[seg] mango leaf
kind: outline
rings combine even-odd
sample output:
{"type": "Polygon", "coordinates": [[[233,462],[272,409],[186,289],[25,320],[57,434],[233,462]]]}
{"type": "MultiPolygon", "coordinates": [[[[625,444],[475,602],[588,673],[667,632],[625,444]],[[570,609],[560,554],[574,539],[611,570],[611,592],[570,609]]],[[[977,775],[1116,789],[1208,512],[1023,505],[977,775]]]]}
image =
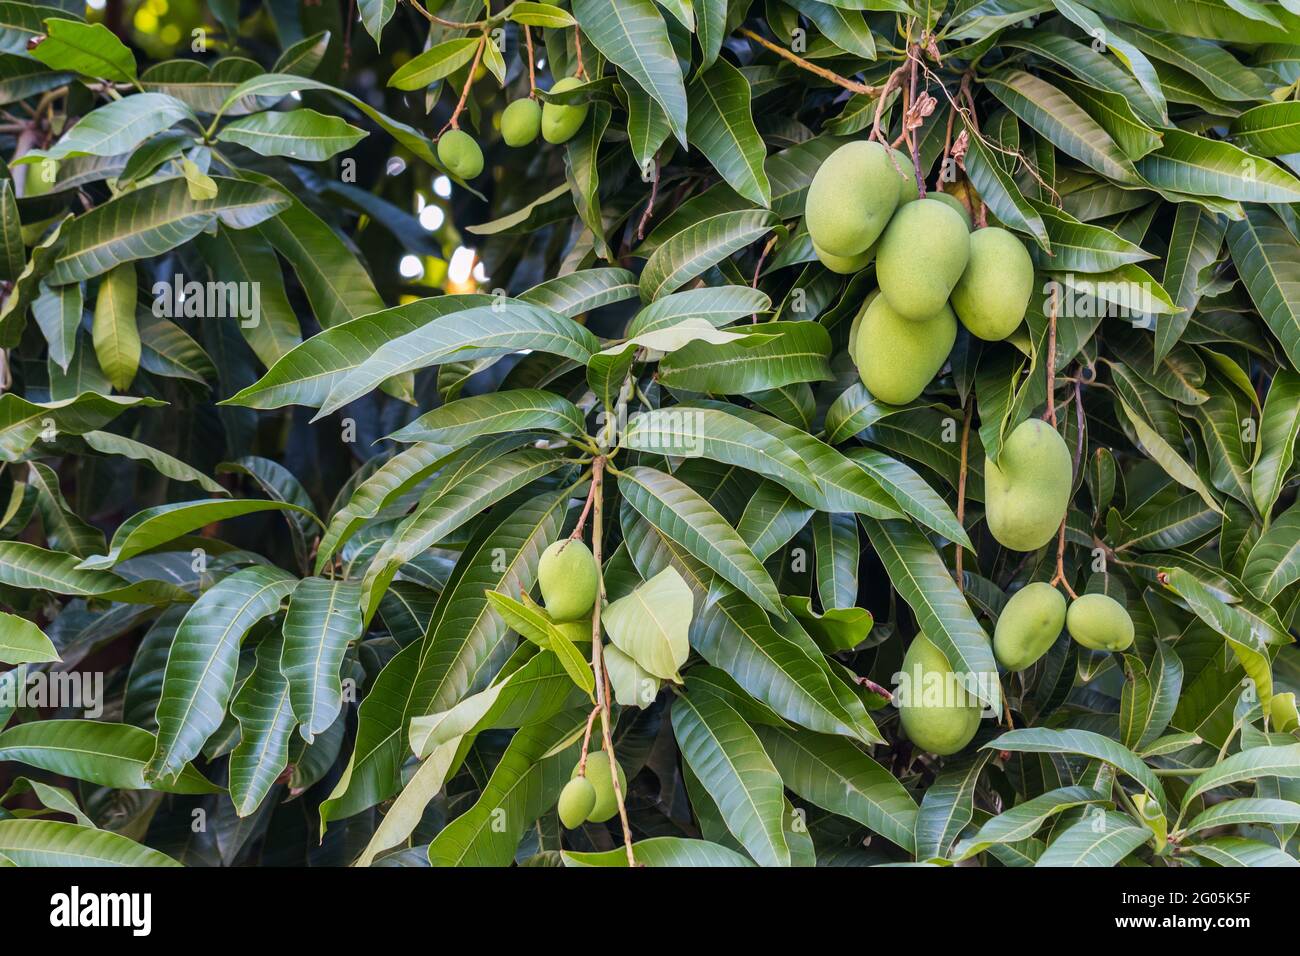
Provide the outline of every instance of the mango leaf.
{"type": "Polygon", "coordinates": [[[20,541],[0,541],[0,584],[21,589],[47,590],[59,594],[101,599],[131,604],[164,605],[191,600],[191,596],[176,585],[158,580],[130,580],[108,571],[79,569],[79,556],[69,553],[49,550],[20,541]]]}
{"type": "Polygon", "coordinates": [[[1031,798],[987,820],[972,836],[960,841],[952,852],[952,858],[957,861],[967,859],[996,845],[1016,843],[1032,837],[1051,817],[1078,806],[1106,802],[1106,796],[1089,787],[1076,785],[1058,788],[1031,798]]]}
{"type": "Polygon", "coordinates": [[[0,854],[18,866],[61,867],[177,867],[181,865],[171,858],[113,831],[89,828],[73,824],[39,819],[0,819],[0,854]]]}
{"type": "Polygon", "coordinates": [[[793,859],[784,833],[782,819],[784,808],[782,780],[756,734],[726,702],[709,694],[679,697],[672,708],[672,725],[683,758],[717,806],[727,827],[754,860],[762,866],[790,866],[793,859]]]}
{"type": "Polygon", "coordinates": [[[65,435],[78,435],[97,430],[127,410],[137,407],[154,407],[164,404],[154,399],[110,396],[89,391],[71,398],[42,403],[32,402],[13,392],[0,395],[0,460],[17,462],[38,442],[52,442],[65,435]]]}
{"type": "Polygon", "coordinates": [[[1195,778],[1183,798],[1182,805],[1184,812],[1198,796],[1220,787],[1233,785],[1240,782],[1267,777],[1286,779],[1300,779],[1300,744],[1253,747],[1227,757],[1195,778]]]}
{"type": "Polygon", "coordinates": [[[1127,856],[1150,839],[1151,833],[1146,827],[1134,825],[1130,816],[1108,811],[1095,810],[1085,813],[1084,819],[1061,831],[1034,865],[1044,867],[1103,867],[1116,866],[1127,856]]]}
{"type": "Polygon", "coordinates": [[[96,430],[82,434],[81,438],[89,447],[102,454],[122,457],[147,464],[160,474],[176,481],[195,483],[212,494],[229,495],[228,491],[214,480],[191,466],[151,446],[114,433],[96,430]]]}
{"type": "Polygon", "coordinates": [[[157,714],[158,734],[157,745],[143,773],[150,785],[175,780],[187,762],[199,753],[206,739],[221,725],[234,685],[240,645],[249,629],[260,620],[277,613],[283,600],[293,591],[296,581],[281,570],[259,565],[234,573],[209,589],[190,608],[175,635],[167,663],[157,714]]]}
{"type": "Polygon", "coordinates": [[[911,854],[914,850],[914,831],[917,807],[912,797],[892,775],[847,739],[793,728],[760,726],[755,729],[785,786],[805,800],[836,814],[847,817],[880,834],[911,854]]]}
{"type": "Polygon", "coordinates": [[[59,655],[47,636],[34,623],[11,614],[0,612],[0,662],[12,665],[60,660],[59,655]]]}
{"type": "Polygon", "coordinates": [[[526,829],[553,806],[577,759],[581,732],[586,720],[585,712],[567,711],[535,724],[520,729],[513,737],[474,805],[441,830],[429,845],[428,858],[434,866],[501,866],[509,864],[526,829]]]}
{"type": "Polygon", "coordinates": [[[115,532],[107,554],[88,557],[77,566],[79,570],[107,570],[124,561],[214,522],[265,511],[303,511],[299,506],[284,502],[251,499],[247,500],[205,500],[180,502],[144,509],[124,521],[115,532]]]}
{"type": "Polygon", "coordinates": [[[689,107],[687,133],[692,146],[700,149],[726,181],[741,195],[764,207],[771,206],[771,188],[764,167],[766,150],[752,118],[750,86],[739,71],[725,60],[717,60],[713,65],[697,73],[688,90],[689,107]]]}
{"type": "Polygon", "coordinates": [[[443,41],[403,63],[388,79],[388,85],[403,90],[420,90],[450,75],[473,60],[477,49],[481,41],[481,37],[461,37],[443,41]]]}
{"type": "Polygon", "coordinates": [[[22,156],[23,163],[39,163],[46,159],[58,161],[75,156],[112,156],[130,152],[146,140],[178,123],[188,120],[197,125],[197,120],[190,108],[175,98],[166,94],[145,92],[110,102],[91,111],[49,149],[29,151],[22,156]]]}
{"type": "Polygon", "coordinates": [[[51,285],[68,284],[97,276],[123,263],[168,252],[219,222],[233,229],[250,228],[279,213],[288,207],[288,200],[274,192],[254,184],[217,177],[218,197],[210,200],[193,200],[184,179],[169,179],[128,192],[73,219],[62,232],[64,242],[47,279],[51,285]]]}
{"type": "MultiPolygon", "coordinates": [[[[762,335],[771,337],[718,343],[701,339],[688,343],[664,358],[659,367],[659,379],[666,386],[691,391],[718,394],[750,393],[797,383],[830,380],[832,375],[828,360],[831,350],[830,334],[818,322],[769,322],[762,325],[762,335]]],[[[642,337],[653,333],[641,332],[642,337]]]]}
{"type": "Polygon", "coordinates": [[[687,125],[688,105],[686,89],[662,16],[652,0],[629,0],[616,9],[597,0],[575,0],[571,10],[583,32],[603,55],[622,70],[663,109],[674,133],[684,147],[687,143],[687,125]]]}
{"type": "MultiPolygon", "coordinates": [[[[633,853],[638,865],[646,867],[750,867],[754,865],[749,859],[731,849],[709,841],[676,837],[653,837],[633,843],[633,853]]],[[[620,847],[612,850],[591,852],[562,850],[562,858],[566,867],[627,867],[626,848],[620,847]]]]}
{"type": "Polygon", "coordinates": [[[779,223],[777,217],[769,211],[748,209],[721,213],[695,222],[665,240],[650,255],[639,281],[642,299],[651,302],[677,290],[686,283],[763,236],[779,223]]]}
{"type": "Polygon", "coordinates": [[[117,82],[133,82],[136,78],[136,65],[134,56],[118,37],[103,23],[91,23],[55,17],[45,19],[45,38],[31,50],[30,56],[52,68],[117,82]]]}
{"type": "Polygon", "coordinates": [[[230,795],[239,817],[247,817],[259,808],[287,766],[289,757],[289,743],[296,720],[291,706],[289,681],[282,672],[280,663],[284,642],[279,634],[265,637],[257,647],[255,666],[231,702],[230,714],[240,722],[240,740],[231,753],[229,765],[230,795]]]}
{"type": "Polygon", "coordinates": [[[283,653],[279,668],[288,684],[293,715],[299,724],[302,737],[309,744],[332,725],[341,711],[343,696],[339,673],[348,644],[363,637],[360,583],[311,577],[299,581],[293,590],[283,624],[283,653]]]}
{"type": "MultiPolygon", "coordinates": [[[[776,585],[737,532],[708,501],[679,479],[646,466],[635,466],[620,471],[618,478],[620,492],[629,503],[652,524],[769,612],[783,618],[785,614],[776,585]]],[[[652,673],[664,678],[671,678],[677,670],[664,674],[643,660],[628,647],[622,647],[652,673]]]]}
{"type": "Polygon", "coordinates": [[[115,789],[136,790],[152,788],[171,793],[200,794],[219,792],[219,788],[202,776],[192,765],[186,764],[174,781],[146,782],[143,771],[157,743],[153,733],[131,725],[90,720],[54,719],[20,724],[0,734],[0,759],[18,762],[64,776],[115,789]]]}
{"type": "Polygon", "coordinates": [[[1252,301],[1282,346],[1293,366],[1300,365],[1300,243],[1271,209],[1252,205],[1247,210],[1246,218],[1228,226],[1228,242],[1233,260],[1252,301]]]}
{"type": "Polygon", "coordinates": [[[1271,603],[1288,587],[1300,578],[1300,505],[1295,505],[1282,513],[1261,536],[1251,549],[1241,575],[1242,581],[1263,601],[1271,603]]]}
{"type": "Polygon", "coordinates": [[[677,571],[669,567],[635,588],[630,594],[611,603],[603,610],[601,617],[602,624],[614,644],[652,676],[681,683],[679,669],[685,662],[689,653],[688,634],[694,612],[694,599],[689,587],[677,571]]]}
{"type": "Polygon", "coordinates": [[[254,114],[226,124],[217,134],[217,141],[237,143],[265,156],[283,156],[302,161],[320,161],[351,148],[367,135],[365,131],[355,127],[338,117],[325,115],[307,107],[284,112],[269,111],[254,114]]]}

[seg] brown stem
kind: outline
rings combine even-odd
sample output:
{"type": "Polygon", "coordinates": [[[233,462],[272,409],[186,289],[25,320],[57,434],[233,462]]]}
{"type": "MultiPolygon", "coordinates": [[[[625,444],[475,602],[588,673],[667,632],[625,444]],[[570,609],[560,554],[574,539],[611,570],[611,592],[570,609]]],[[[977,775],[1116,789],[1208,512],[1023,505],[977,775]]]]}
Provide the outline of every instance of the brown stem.
{"type": "Polygon", "coordinates": [[[439,137],[448,129],[459,129],[458,119],[466,104],[469,92],[474,80],[474,76],[480,62],[487,40],[487,35],[485,31],[480,37],[479,41],[457,104],[449,121],[439,133],[439,137]]]}
{"type": "MultiPolygon", "coordinates": [[[[752,279],[751,286],[756,289],[758,284],[764,262],[779,237],[774,234],[765,244],[760,253],[754,272],[752,279]]],[[[758,322],[758,314],[754,312],[751,316],[751,324],[758,322]]]]}
{"type": "Polygon", "coordinates": [[[535,57],[532,39],[529,25],[524,25],[523,29],[526,47],[530,88],[529,98],[536,99],[535,61],[535,57]]]}
{"type": "Polygon", "coordinates": [[[615,752],[612,740],[610,710],[610,686],[603,664],[601,618],[601,609],[606,597],[604,577],[601,565],[603,544],[603,481],[605,462],[604,456],[598,456],[593,463],[592,480],[593,519],[592,534],[592,549],[597,569],[598,585],[596,599],[593,610],[593,640],[592,663],[601,718],[603,745],[610,762],[611,777],[623,833],[629,868],[637,866],[632,843],[632,837],[624,799],[618,776],[615,752]]]}
{"type": "Polygon", "coordinates": [[[571,540],[581,539],[585,524],[593,505],[596,492],[596,486],[594,480],[589,488],[588,496],[576,526],[571,536],[571,540]]]}
{"type": "Polygon", "coordinates": [[[877,91],[876,87],[854,81],[808,61],[746,28],[740,28],[740,34],[758,43],[765,48],[799,67],[843,88],[862,95],[871,96],[877,91]]]}
{"type": "Polygon", "coordinates": [[[481,28],[486,25],[484,21],[466,22],[451,21],[437,16],[428,11],[418,0],[407,0],[408,4],[428,21],[448,28],[468,30],[481,28]]]}
{"type": "Polygon", "coordinates": [[[347,9],[344,15],[346,20],[343,47],[342,69],[347,70],[349,66],[352,52],[351,42],[353,22],[356,17],[356,0],[347,0],[347,9]]]}
{"type": "Polygon", "coordinates": [[[636,233],[637,240],[641,241],[644,237],[646,228],[653,214],[653,210],[657,195],[657,189],[660,176],[659,162],[656,156],[654,160],[654,175],[651,181],[651,192],[645,209],[638,222],[636,233]]]}
{"type": "MultiPolygon", "coordinates": [[[[908,130],[907,108],[904,109],[903,124],[913,163],[919,198],[926,198],[926,188],[919,155],[919,137],[915,135],[915,130],[908,130]]],[[[918,68],[920,57],[920,45],[912,47],[910,54],[911,63],[910,76],[910,84],[908,90],[908,107],[917,102],[918,82],[918,68]]]]}
{"type": "Polygon", "coordinates": [[[1049,310],[1049,333],[1048,348],[1046,356],[1046,371],[1047,405],[1044,417],[1054,428],[1057,423],[1055,404],[1055,370],[1058,304],[1059,293],[1057,288],[1054,284],[1051,294],[1049,310]]]}
{"type": "MultiPolygon", "coordinates": [[[[968,459],[969,437],[972,420],[974,404],[968,400],[966,404],[960,450],[960,465],[956,517],[959,525],[964,528],[965,501],[968,470],[968,459]]],[[[958,543],[956,551],[956,582],[959,590],[964,590],[964,577],[963,566],[964,548],[958,543]]]]}
{"type": "Polygon", "coordinates": [[[579,79],[583,78],[586,74],[582,51],[581,32],[579,26],[575,23],[574,30],[575,52],[577,63],[577,67],[574,76],[579,79]]]}
{"type": "MultiPolygon", "coordinates": [[[[602,711],[599,705],[598,705],[593,707],[588,717],[585,730],[578,769],[578,776],[585,776],[590,740],[594,721],[597,715],[602,711]]],[[[593,647],[593,668],[594,666],[594,655],[595,651],[593,647]]]]}
{"type": "Polygon", "coordinates": [[[881,129],[881,123],[886,102],[890,93],[895,85],[901,82],[902,73],[907,69],[906,61],[898,67],[890,74],[880,92],[873,120],[872,129],[869,139],[880,142],[884,142],[884,135],[881,129]]]}

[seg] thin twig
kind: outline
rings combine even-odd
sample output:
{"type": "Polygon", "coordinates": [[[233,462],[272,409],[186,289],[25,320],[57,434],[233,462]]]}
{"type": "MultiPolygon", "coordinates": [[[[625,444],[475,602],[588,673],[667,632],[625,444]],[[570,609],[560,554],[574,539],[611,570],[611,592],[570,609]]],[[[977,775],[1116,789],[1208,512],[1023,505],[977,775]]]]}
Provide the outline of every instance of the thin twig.
{"type": "MultiPolygon", "coordinates": [[[[969,436],[972,422],[974,403],[968,400],[966,404],[960,448],[960,464],[956,516],[958,525],[964,528],[964,521],[968,464],[969,436]]],[[[956,569],[956,582],[959,589],[964,591],[964,577],[963,564],[964,548],[958,543],[956,551],[955,565],[956,569]]]]}
{"type": "Polygon", "coordinates": [[[457,104],[449,121],[439,132],[439,137],[449,129],[459,129],[459,117],[466,104],[469,92],[474,81],[474,77],[486,45],[488,33],[484,32],[480,37],[479,41],[457,104]]]}
{"type": "Polygon", "coordinates": [[[486,21],[460,22],[448,20],[437,16],[428,11],[418,0],[407,0],[409,5],[430,22],[449,28],[465,30],[480,29],[486,25],[486,21]]]}
{"type": "Polygon", "coordinates": [[[580,79],[586,75],[585,67],[583,59],[580,27],[575,22],[574,29],[575,53],[577,63],[577,67],[574,76],[580,79]]]}
{"type": "Polygon", "coordinates": [[[830,70],[812,63],[746,28],[741,28],[738,33],[758,43],[765,48],[799,67],[843,88],[860,95],[871,96],[877,92],[878,88],[849,79],[830,70]]]}
{"type": "Polygon", "coordinates": [[[645,209],[638,222],[636,233],[636,237],[639,242],[644,239],[646,228],[653,214],[654,205],[657,197],[657,191],[660,175],[659,162],[656,155],[654,159],[654,175],[651,181],[651,192],[645,209]]]}
{"type": "Polygon", "coordinates": [[[606,595],[602,566],[603,534],[603,480],[605,457],[599,456],[593,463],[592,481],[593,501],[592,549],[597,571],[598,588],[593,611],[593,638],[592,665],[595,678],[601,718],[603,743],[610,765],[611,779],[621,822],[629,867],[636,867],[637,863],[633,849],[631,831],[619,777],[611,731],[610,702],[610,685],[603,664],[601,618],[601,611],[606,595]]]}
{"type": "Polygon", "coordinates": [[[530,27],[524,24],[523,29],[527,53],[530,91],[529,98],[536,99],[535,58],[533,43],[531,37],[530,27]]]}

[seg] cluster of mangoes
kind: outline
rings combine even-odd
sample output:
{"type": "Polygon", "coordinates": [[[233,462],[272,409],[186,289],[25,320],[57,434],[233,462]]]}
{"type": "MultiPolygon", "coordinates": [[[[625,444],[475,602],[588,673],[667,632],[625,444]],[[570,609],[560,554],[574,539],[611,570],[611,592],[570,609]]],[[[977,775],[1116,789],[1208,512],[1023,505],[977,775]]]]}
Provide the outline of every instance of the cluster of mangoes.
{"type": "MultiPolygon", "coordinates": [[[[531,96],[511,101],[504,110],[501,119],[501,131],[504,142],[510,147],[523,147],[532,144],[540,134],[545,141],[552,144],[562,144],[571,139],[582,125],[589,111],[589,103],[568,105],[550,102],[541,104],[531,96]]],[[[446,131],[438,138],[437,149],[439,160],[454,174],[464,180],[472,179],[482,172],[484,164],[482,150],[472,136],[457,127],[446,131]]],[[[549,92],[560,93],[582,85],[577,77],[566,77],[556,81],[549,92]]]]}
{"type": "MultiPolygon", "coordinates": [[[[1077,643],[1096,651],[1124,651],[1134,641],[1134,624],[1123,604],[1102,593],[1081,594],[1068,605],[1060,590],[1046,582],[1034,582],[1021,589],[1008,601],[996,623],[993,647],[998,662],[1010,671],[1022,671],[1037,662],[1055,642],[1063,626],[1077,643]]],[[[901,664],[908,683],[908,692],[899,699],[900,722],[909,739],[920,749],[939,755],[950,755],[963,749],[975,735],[983,709],[979,701],[955,675],[946,656],[922,633],[916,634],[901,664]]]]}
{"type": "Polygon", "coordinates": [[[831,154],[818,169],[807,194],[804,221],[816,255],[825,267],[840,273],[858,272],[875,259],[879,295],[868,296],[853,323],[849,349],[865,386],[877,400],[903,405],[917,398],[942,367],[955,343],[958,318],[974,336],[991,341],[1005,339],[1021,324],[1033,287],[1033,263],[1022,241],[1005,229],[990,226],[971,232],[972,215],[959,198],[939,191],[921,198],[910,158],[896,149],[866,140],[847,143],[831,154]]]}

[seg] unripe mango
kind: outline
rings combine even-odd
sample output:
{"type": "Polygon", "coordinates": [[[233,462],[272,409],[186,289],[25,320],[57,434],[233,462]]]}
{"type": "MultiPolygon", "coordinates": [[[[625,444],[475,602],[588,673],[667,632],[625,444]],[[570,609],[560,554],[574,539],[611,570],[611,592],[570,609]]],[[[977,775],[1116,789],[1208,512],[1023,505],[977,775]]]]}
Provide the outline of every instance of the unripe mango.
{"type": "MultiPolygon", "coordinates": [[[[586,817],[586,821],[599,823],[611,819],[617,812],[617,800],[614,791],[610,766],[611,762],[608,753],[603,750],[588,752],[586,767],[586,778],[595,790],[596,797],[594,805],[586,817]]],[[[626,795],[627,791],[626,778],[624,771],[615,760],[614,765],[617,769],[620,792],[626,795]]],[[[575,766],[570,779],[578,778],[578,766],[575,766]]],[[[593,729],[593,734],[599,732],[599,725],[593,729]]]]}
{"type": "Polygon", "coordinates": [[[861,325],[868,309],[879,295],[879,289],[874,289],[864,298],[863,302],[850,327],[848,342],[848,351],[851,358],[856,357],[857,343],[861,325]]]}
{"type": "Polygon", "coordinates": [[[814,242],[813,247],[816,255],[821,264],[831,271],[840,274],[850,274],[858,272],[869,264],[875,252],[875,245],[871,246],[864,252],[854,256],[837,256],[827,252],[819,247],[814,242]]]}
{"type": "Polygon", "coordinates": [[[592,783],[585,777],[573,777],[562,789],[557,806],[558,814],[563,825],[569,829],[574,829],[586,821],[596,806],[597,792],[592,783]]]}
{"type": "Polygon", "coordinates": [[[1099,593],[1081,595],[1070,603],[1066,618],[1066,626],[1072,638],[1085,647],[1103,651],[1122,651],[1130,646],[1134,639],[1134,624],[1125,607],[1107,595],[1099,593]]]}
{"type": "Polygon", "coordinates": [[[527,146],[535,141],[540,132],[542,116],[542,108],[536,100],[529,98],[522,98],[509,103],[502,114],[501,123],[502,138],[507,145],[513,147],[527,146]]]}
{"type": "MultiPolygon", "coordinates": [[[[916,183],[914,167],[911,157],[906,153],[896,148],[891,148],[890,152],[897,165],[895,172],[899,174],[901,178],[899,198],[899,206],[919,198],[919,191],[916,183]]],[[[892,161],[890,168],[894,168],[892,161]]]]}
{"type": "Polygon", "coordinates": [[[822,162],[808,190],[805,207],[805,223],[815,246],[834,256],[850,257],[862,254],[876,241],[889,222],[898,203],[899,194],[898,177],[885,146],[863,140],[848,143],[840,147],[822,162]]]}
{"type": "Polygon", "coordinates": [[[945,305],[927,321],[916,321],[900,317],[882,293],[868,305],[860,323],[852,355],[864,385],[875,398],[888,404],[905,404],[917,398],[942,367],[955,342],[958,324],[950,308],[945,305]]]}
{"type": "Polygon", "coordinates": [[[969,261],[950,298],[951,304],[959,319],[972,334],[981,339],[994,341],[1003,340],[1019,326],[1024,317],[1032,291],[1034,278],[1033,262],[1024,244],[1012,232],[996,227],[988,227],[974,232],[971,237],[969,261]]]}
{"type": "Polygon", "coordinates": [[[965,204],[960,197],[952,193],[935,191],[927,193],[927,197],[946,204],[960,214],[969,232],[973,226],[973,221],[970,209],[965,204]]]}
{"type": "Polygon", "coordinates": [[[1004,442],[997,462],[985,459],[985,503],[987,524],[994,538],[1005,547],[1018,551],[1033,551],[1047,544],[1055,535],[1066,513],[1072,485],[1072,465],[1070,453],[1063,439],[1053,427],[1040,419],[1029,419],[1017,426],[1004,442]]]}
{"type": "Polygon", "coordinates": [[[437,148],[439,160],[455,175],[464,180],[472,179],[482,172],[484,161],[482,152],[476,141],[468,133],[458,129],[451,129],[442,134],[438,141],[437,148]]]}
{"type": "Polygon", "coordinates": [[[34,197],[51,192],[57,179],[58,171],[58,161],[51,159],[43,159],[27,166],[26,178],[24,186],[24,197],[34,197]]]}
{"type": "Polygon", "coordinates": [[[918,320],[929,319],[946,306],[949,295],[966,267],[970,251],[970,236],[964,220],[951,206],[941,201],[925,198],[904,205],[894,216],[881,238],[877,254],[877,279],[883,296],[901,317],[918,320]]]}
{"type": "MultiPolygon", "coordinates": [[[[589,110],[589,104],[565,105],[547,102],[542,106],[541,129],[543,139],[552,144],[560,144],[566,142],[574,136],[585,120],[589,110]]],[[[556,82],[551,88],[551,92],[564,92],[581,85],[581,81],[575,77],[565,77],[556,82]]]]}
{"type": "Polygon", "coordinates": [[[998,619],[995,629],[993,647],[998,661],[1009,670],[1018,671],[1029,667],[1045,654],[1059,635],[1065,623],[1066,605],[1064,596],[1053,586],[1045,582],[1034,582],[1024,587],[1009,599],[998,619]]]}
{"type": "Polygon", "coordinates": [[[909,739],[920,749],[940,756],[953,754],[965,747],[977,731],[982,709],[977,698],[971,696],[957,678],[944,654],[922,634],[918,633],[905,654],[898,696],[900,721],[909,739]]]}
{"type": "Polygon", "coordinates": [[[586,616],[592,611],[597,593],[597,567],[590,549],[580,539],[566,539],[552,543],[546,548],[539,561],[537,577],[546,610],[554,622],[574,621],[586,616]]]}

